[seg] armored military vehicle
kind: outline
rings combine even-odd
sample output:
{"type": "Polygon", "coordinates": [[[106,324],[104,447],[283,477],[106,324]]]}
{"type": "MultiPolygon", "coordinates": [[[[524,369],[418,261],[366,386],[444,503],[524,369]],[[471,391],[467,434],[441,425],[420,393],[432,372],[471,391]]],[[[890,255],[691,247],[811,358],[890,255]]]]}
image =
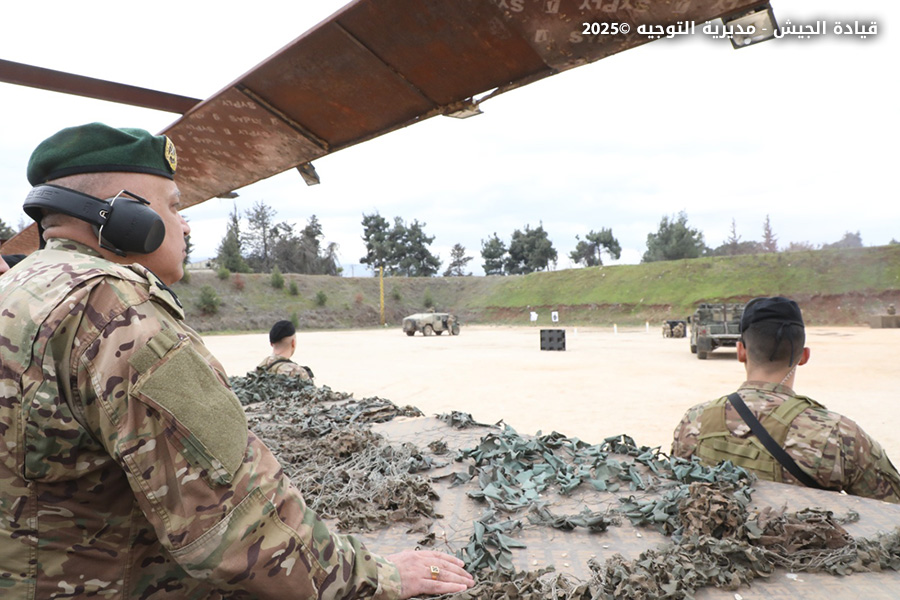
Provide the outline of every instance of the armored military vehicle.
{"type": "Polygon", "coordinates": [[[417,331],[421,331],[423,335],[428,336],[434,334],[441,335],[444,331],[448,331],[453,335],[459,335],[460,329],[457,317],[448,313],[428,312],[426,313],[418,313],[410,315],[404,318],[402,324],[402,330],[409,336],[413,336],[417,331]]]}
{"type": "Polygon", "coordinates": [[[686,319],[690,325],[690,349],[692,353],[696,354],[698,359],[707,359],[709,353],[720,347],[735,347],[740,337],[740,322],[744,307],[744,304],[706,303],[700,303],[694,314],[686,319]]]}

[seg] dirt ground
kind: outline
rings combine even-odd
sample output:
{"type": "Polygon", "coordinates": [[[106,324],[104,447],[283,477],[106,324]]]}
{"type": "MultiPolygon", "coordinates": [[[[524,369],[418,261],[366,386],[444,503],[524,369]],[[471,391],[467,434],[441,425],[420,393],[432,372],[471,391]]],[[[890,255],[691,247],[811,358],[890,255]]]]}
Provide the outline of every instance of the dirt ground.
{"type": "MultiPolygon", "coordinates": [[[[460,336],[407,337],[397,327],[378,330],[299,332],[296,362],[312,367],[318,384],[354,394],[356,398],[380,396],[401,405],[412,404],[428,415],[456,410],[471,413],[476,420],[492,423],[502,419],[523,434],[555,431],[593,443],[622,432],[632,436],[638,444],[669,448],[674,427],[689,406],[732,392],[744,379],[744,371],[732,349],[718,349],[703,362],[690,353],[687,339],[663,339],[657,325],[634,329],[566,327],[566,352],[541,351],[539,327],[464,327],[460,336]]],[[[847,327],[809,327],[806,340],[812,354],[808,364],[798,368],[795,389],[852,418],[885,447],[895,464],[900,464],[900,415],[895,404],[900,398],[900,330],[847,327]]],[[[266,334],[231,336],[208,336],[204,339],[230,375],[243,375],[265,357],[270,349],[266,334]]]]}

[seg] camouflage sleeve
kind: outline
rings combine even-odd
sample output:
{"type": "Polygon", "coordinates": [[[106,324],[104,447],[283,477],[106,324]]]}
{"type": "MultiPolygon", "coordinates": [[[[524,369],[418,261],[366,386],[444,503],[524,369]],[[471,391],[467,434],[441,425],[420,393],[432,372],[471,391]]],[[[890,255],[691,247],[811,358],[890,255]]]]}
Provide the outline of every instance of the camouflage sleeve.
{"type": "Polygon", "coordinates": [[[672,456],[688,459],[692,456],[697,445],[700,428],[700,424],[699,419],[706,405],[702,404],[693,407],[687,411],[679,423],[674,432],[671,453],[672,456]]]}
{"type": "Polygon", "coordinates": [[[369,551],[354,537],[332,534],[306,505],[269,450],[248,429],[241,406],[226,384],[221,368],[195,335],[152,302],[144,302],[106,327],[81,355],[77,382],[85,417],[97,437],[126,472],[138,504],[154,528],[161,543],[192,577],[209,581],[222,588],[246,590],[258,598],[282,599],[295,597],[396,599],[400,594],[400,577],[395,565],[369,551]]]}
{"type": "Polygon", "coordinates": [[[853,421],[842,417],[838,427],[838,435],[843,475],[843,489],[849,494],[878,499],[894,503],[900,503],[900,475],[879,443],[873,439],[853,421]]]}

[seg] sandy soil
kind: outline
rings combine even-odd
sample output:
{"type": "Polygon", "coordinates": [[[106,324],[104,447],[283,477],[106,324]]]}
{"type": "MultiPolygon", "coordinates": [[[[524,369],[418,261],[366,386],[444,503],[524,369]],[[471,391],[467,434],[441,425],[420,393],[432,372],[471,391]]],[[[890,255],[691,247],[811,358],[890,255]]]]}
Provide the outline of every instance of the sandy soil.
{"type": "MultiPolygon", "coordinates": [[[[673,429],[687,407],[732,392],[744,379],[744,371],[733,350],[719,349],[703,362],[690,353],[687,339],[663,339],[657,327],[626,329],[566,327],[566,352],[541,351],[538,327],[464,327],[460,336],[406,337],[397,327],[381,330],[299,332],[296,361],[314,369],[317,384],[352,393],[355,397],[380,396],[401,405],[413,404],[429,415],[457,410],[471,413],[475,419],[487,423],[503,420],[523,434],[555,431],[593,443],[622,432],[632,436],[638,444],[669,448],[673,429]]],[[[797,371],[796,390],[855,420],[887,449],[895,464],[900,464],[900,415],[895,404],[900,398],[900,331],[844,327],[820,327],[807,330],[807,345],[812,349],[811,361],[797,371]]],[[[253,368],[270,350],[266,334],[206,337],[206,343],[231,375],[242,375],[253,368]]]]}

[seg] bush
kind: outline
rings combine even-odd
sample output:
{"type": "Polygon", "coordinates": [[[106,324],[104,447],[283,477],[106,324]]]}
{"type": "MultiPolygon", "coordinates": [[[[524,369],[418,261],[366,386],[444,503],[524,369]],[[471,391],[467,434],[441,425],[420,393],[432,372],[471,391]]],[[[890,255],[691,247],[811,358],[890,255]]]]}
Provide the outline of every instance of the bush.
{"type": "Polygon", "coordinates": [[[245,281],[239,273],[234,273],[232,280],[232,284],[234,288],[238,291],[243,291],[245,287],[245,281]]]}
{"type": "Polygon", "coordinates": [[[391,298],[396,302],[400,302],[402,298],[401,294],[399,290],[395,285],[391,290],[390,294],[391,298]]]}
{"type": "Polygon", "coordinates": [[[273,288],[278,289],[283,289],[285,281],[283,276],[277,266],[272,268],[271,277],[271,284],[273,288]]]}
{"type": "Polygon", "coordinates": [[[426,308],[430,308],[434,307],[434,301],[431,292],[430,288],[426,288],[424,294],[424,298],[423,303],[426,308]]]}
{"type": "Polygon", "coordinates": [[[220,280],[224,280],[228,279],[231,274],[230,270],[224,266],[219,268],[217,272],[217,276],[220,280]]]}
{"type": "Polygon", "coordinates": [[[214,314],[218,312],[221,301],[216,292],[215,289],[208,285],[201,287],[199,298],[198,297],[197,306],[202,313],[207,314],[214,314]]]}
{"type": "Polygon", "coordinates": [[[296,329],[299,329],[299,317],[297,312],[296,311],[291,314],[290,320],[296,329]]]}
{"type": "Polygon", "coordinates": [[[294,280],[290,282],[289,291],[290,295],[294,296],[298,296],[299,294],[299,289],[297,284],[294,280]]]}
{"type": "Polygon", "coordinates": [[[321,290],[317,292],[315,300],[316,305],[322,307],[326,305],[327,301],[327,296],[325,292],[321,290]]]}
{"type": "Polygon", "coordinates": [[[364,298],[362,294],[358,292],[355,296],[354,298],[354,302],[357,307],[362,306],[364,301],[364,298]]]}

